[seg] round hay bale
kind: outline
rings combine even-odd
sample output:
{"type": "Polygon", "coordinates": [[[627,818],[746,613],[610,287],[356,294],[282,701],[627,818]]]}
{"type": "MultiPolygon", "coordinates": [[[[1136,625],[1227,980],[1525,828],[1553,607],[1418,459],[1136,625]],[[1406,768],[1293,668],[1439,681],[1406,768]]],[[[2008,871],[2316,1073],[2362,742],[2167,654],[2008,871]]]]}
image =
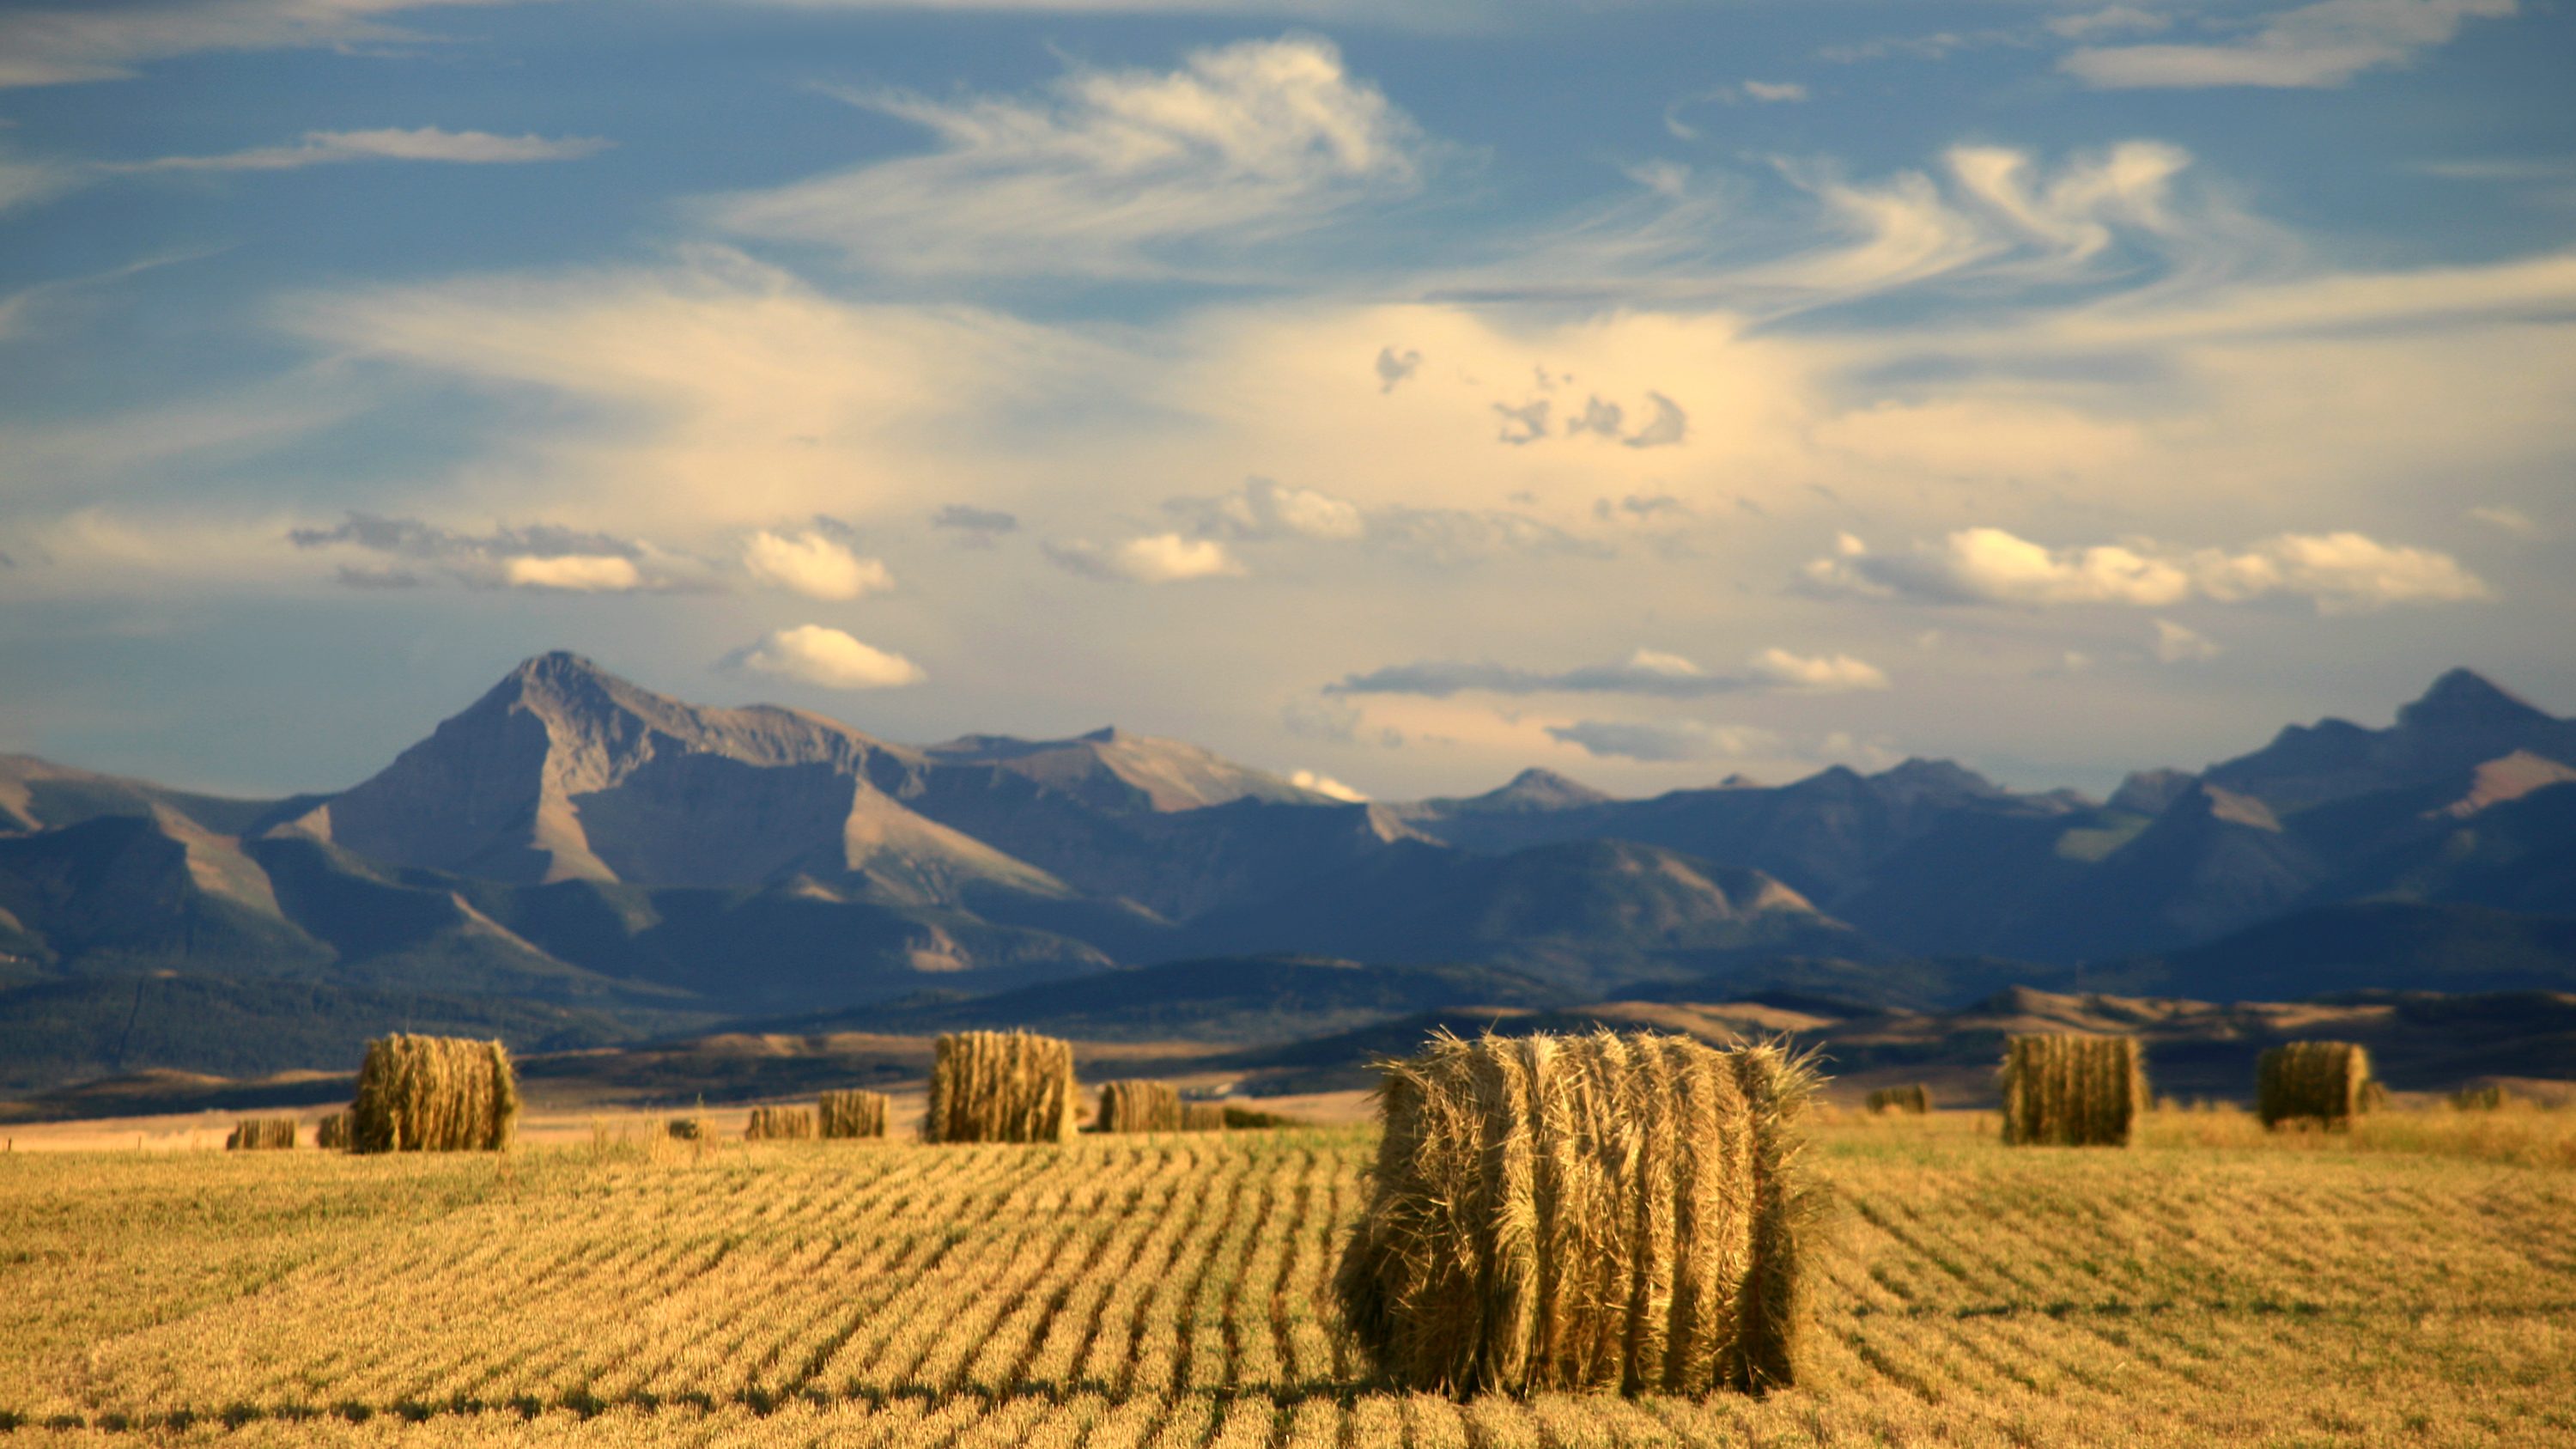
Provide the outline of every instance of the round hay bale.
{"type": "Polygon", "coordinates": [[[1459,1395],[1598,1389],[1698,1394],[1722,1387],[1756,1392],[1795,1381],[1807,1291],[1803,1241],[1820,1197],[1801,1156],[1800,1120],[1815,1080],[1806,1063],[1768,1045],[1721,1051],[1685,1037],[1603,1032],[1588,1036],[1435,1037],[1421,1055],[1385,1064],[1379,1107],[1384,1131],[1364,1210],[1340,1265],[1335,1287],[1344,1320],[1383,1374],[1403,1388],[1459,1395]]]}
{"type": "Polygon", "coordinates": [[[509,1146],[521,1105],[510,1057],[501,1042],[397,1034],[369,1043],[351,1110],[351,1150],[358,1152],[500,1150],[509,1146]]]}
{"type": "Polygon", "coordinates": [[[881,1138],[886,1135],[890,1101],[885,1093],[866,1090],[821,1092],[818,1104],[819,1131],[822,1138],[835,1140],[881,1138]]]}
{"type": "Polygon", "coordinates": [[[1096,1129],[1103,1133],[1173,1132],[1182,1129],[1183,1106],[1177,1089],[1168,1083],[1132,1079],[1108,1082],[1101,1089],[1096,1129]]]}
{"type": "Polygon", "coordinates": [[[759,1106],[751,1109],[745,1133],[746,1141],[811,1141],[817,1136],[816,1114],[812,1108],[779,1106],[759,1106]]]}
{"type": "Polygon", "coordinates": [[[2265,1128],[2274,1128],[2291,1121],[2313,1121],[2327,1128],[2349,1127],[2352,1119],[2373,1107],[2371,1067],[2367,1050],[2355,1043],[2335,1041],[2290,1042],[2264,1051],[2257,1064],[2257,1112],[2265,1128]]]}
{"type": "Polygon", "coordinates": [[[2003,1069],[2004,1118],[2002,1140],[2007,1145],[2128,1146],[2136,1117],[2152,1101],[2137,1041],[2130,1037],[2064,1034],[2011,1037],[2003,1069]]]}
{"type": "Polygon", "coordinates": [[[1070,1043],[1026,1032],[967,1031],[942,1035],[936,1041],[922,1136],[929,1142],[1068,1142],[1077,1132],[1077,1089],[1070,1043]]]}

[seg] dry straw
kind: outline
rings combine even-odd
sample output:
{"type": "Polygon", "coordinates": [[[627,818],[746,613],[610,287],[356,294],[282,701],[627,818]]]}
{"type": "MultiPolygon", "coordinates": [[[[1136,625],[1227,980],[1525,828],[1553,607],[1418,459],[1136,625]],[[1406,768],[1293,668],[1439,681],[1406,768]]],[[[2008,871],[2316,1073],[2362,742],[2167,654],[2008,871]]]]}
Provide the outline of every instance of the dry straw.
{"type": "Polygon", "coordinates": [[[2003,1141],[2009,1145],[2127,1146],[2136,1116],[2151,1101],[2137,1042],[2133,1038],[2073,1035],[2035,1035],[2010,1038],[2003,1074],[2004,1103],[2003,1141]]]}
{"type": "Polygon", "coordinates": [[[1104,1133],[1168,1132],[1182,1130],[1183,1108],[1177,1089],[1166,1083],[1141,1080],[1122,1080],[1105,1083],[1101,1090],[1097,1129],[1104,1133]]]}
{"type": "Polygon", "coordinates": [[[357,1152],[499,1150],[509,1146],[522,1105],[508,1051],[499,1042],[397,1034],[369,1043],[351,1111],[351,1149],[357,1152]]]}
{"type": "Polygon", "coordinates": [[[226,1140],[226,1150],[282,1150],[295,1148],[297,1139],[298,1120],[291,1116],[239,1119],[226,1140]]]}
{"type": "Polygon", "coordinates": [[[1868,1092],[1866,1109],[1873,1114],[1927,1114],[1930,1109],[1930,1095],[1926,1084],[1916,1083],[1905,1086],[1877,1089],[1868,1092]]]}
{"type": "Polygon", "coordinates": [[[2370,1110],[2371,1065],[2366,1049],[2354,1043],[2335,1041],[2304,1041],[2285,1044],[2263,1051],[2257,1066],[2257,1109],[2261,1121],[2268,1129],[2290,1121],[2314,1121],[2326,1127],[2348,1127],[2354,1117],[2370,1110]]]}
{"type": "Polygon", "coordinates": [[[316,1125],[316,1146],[321,1149],[346,1151],[351,1148],[353,1115],[349,1109],[343,1109],[320,1118],[316,1125]]]}
{"type": "Polygon", "coordinates": [[[1179,1130],[1187,1132],[1224,1131],[1228,1126],[1227,1109],[1220,1102],[1194,1101],[1181,1103],[1179,1130]]]}
{"type": "Polygon", "coordinates": [[[1434,1037],[1421,1055],[1387,1063],[1379,1095],[1383,1133],[1362,1216],[1340,1264],[1335,1288],[1343,1316],[1382,1373],[1401,1387],[1460,1395],[1596,1389],[1697,1394],[1721,1387],[1757,1391],[1795,1381],[1807,1292],[1806,1238],[1819,1196],[1802,1157],[1800,1119],[1815,1082],[1807,1063],[1768,1045],[1721,1051],[1688,1038],[1603,1032],[1588,1036],[1434,1037]]]}
{"type": "Polygon", "coordinates": [[[813,1140],[817,1135],[815,1110],[804,1107],[762,1106],[751,1109],[745,1135],[747,1141],[813,1140]]]}
{"type": "Polygon", "coordinates": [[[889,1099],[885,1093],[866,1090],[821,1092],[818,1109],[820,1135],[827,1139],[881,1138],[887,1135],[889,1099]]]}
{"type": "Polygon", "coordinates": [[[970,1031],[943,1035],[936,1042],[923,1135],[931,1142],[1060,1142],[1073,1140],[1077,1124],[1076,1086],[1071,1047],[1066,1041],[1023,1032],[970,1031]]]}

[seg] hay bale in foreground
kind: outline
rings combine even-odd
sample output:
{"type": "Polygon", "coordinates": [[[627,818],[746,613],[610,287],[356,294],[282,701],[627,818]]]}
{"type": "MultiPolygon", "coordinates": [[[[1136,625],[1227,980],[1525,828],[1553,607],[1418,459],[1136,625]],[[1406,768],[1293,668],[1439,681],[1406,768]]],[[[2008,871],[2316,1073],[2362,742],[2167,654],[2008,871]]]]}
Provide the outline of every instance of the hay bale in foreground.
{"type": "Polygon", "coordinates": [[[814,1109],[802,1107],[762,1106],[751,1108],[745,1134],[746,1141],[813,1140],[818,1133],[814,1109]]]}
{"type": "Polygon", "coordinates": [[[822,1091],[818,1105],[820,1137],[833,1140],[848,1139],[881,1138],[886,1135],[890,1101],[887,1094],[870,1090],[822,1091]]]}
{"type": "Polygon", "coordinates": [[[352,1143],[352,1111],[343,1109],[320,1118],[316,1125],[316,1147],[327,1150],[350,1150],[352,1143]]]}
{"type": "Polygon", "coordinates": [[[285,1150],[295,1148],[297,1140],[298,1122],[294,1116],[239,1119],[230,1133],[225,1144],[227,1151],[246,1150],[285,1150]]]}
{"type": "Polygon", "coordinates": [[[923,1135],[930,1142],[1062,1142],[1074,1139],[1077,1122],[1076,1084],[1070,1043],[1026,1032],[969,1031],[942,1035],[936,1042],[923,1135]]]}
{"type": "Polygon", "coordinates": [[[1867,1097],[1867,1110],[1873,1114],[1899,1113],[1904,1114],[1927,1114],[1930,1109],[1930,1095],[1926,1084],[1916,1083],[1905,1086],[1871,1090],[1867,1097]]]}
{"type": "Polygon", "coordinates": [[[1096,1130],[1105,1133],[1169,1132],[1182,1130],[1183,1106],[1176,1088],[1167,1083],[1133,1079],[1108,1082],[1101,1088],[1096,1130]]]}
{"type": "Polygon", "coordinates": [[[1800,1120],[1815,1079],[1806,1064],[1769,1045],[1722,1051],[1685,1037],[1601,1032],[1590,1036],[1434,1037],[1421,1055],[1386,1063],[1379,1108],[1384,1131],[1361,1219],[1340,1263],[1335,1289],[1344,1318],[1378,1368],[1400,1387],[1459,1395],[1597,1389],[1698,1394],[1722,1387],[1756,1392],[1795,1381],[1808,1288],[1804,1244],[1818,1196],[1802,1157],[1800,1120]]]}
{"type": "Polygon", "coordinates": [[[2335,1041],[2291,1042],[2263,1051],[2257,1066],[2257,1113],[2265,1128],[2275,1128],[2287,1121],[2313,1120],[2328,1128],[2349,1127],[2352,1118],[2369,1110],[2370,1061],[2366,1049],[2354,1043],[2335,1041]]]}
{"type": "Polygon", "coordinates": [[[510,1145],[521,1103],[509,1055],[501,1042],[398,1034],[369,1043],[351,1111],[351,1150],[358,1152],[500,1150],[510,1145]]]}
{"type": "Polygon", "coordinates": [[[1179,1130],[1186,1132],[1207,1132],[1228,1130],[1228,1116],[1226,1107],[1221,1103],[1210,1101],[1189,1101],[1180,1104],[1179,1130]]]}
{"type": "Polygon", "coordinates": [[[2011,1038],[2005,1062],[2003,1141],[2008,1145],[2127,1146],[2136,1116],[2151,1101],[2138,1044],[2133,1038],[2073,1035],[2032,1035],[2011,1038]]]}

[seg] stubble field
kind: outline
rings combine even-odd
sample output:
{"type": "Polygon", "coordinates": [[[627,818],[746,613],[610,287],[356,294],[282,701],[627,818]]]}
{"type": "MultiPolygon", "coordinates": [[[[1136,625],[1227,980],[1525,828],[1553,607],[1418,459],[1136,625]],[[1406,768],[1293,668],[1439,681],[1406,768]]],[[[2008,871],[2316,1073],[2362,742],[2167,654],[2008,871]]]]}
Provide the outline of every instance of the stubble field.
{"type": "Polygon", "coordinates": [[[435,1158],[296,1153],[18,1153],[0,1159],[0,1444],[514,1444],[1215,1446],[1960,1445],[2569,1445],[2576,1425],[2576,1114],[2396,1114],[2351,1137],[2266,1136],[2237,1114],[2156,1113],[2133,1150],[2003,1149],[1978,1117],[1826,1121],[1814,1145],[1837,1202],[1820,1260],[1819,1317],[1804,1381],[1769,1398],[1485,1400],[1466,1405],[1375,1388],[1333,1327],[1326,1286],[1374,1139],[1355,1129],[1087,1140],[1063,1147],[617,1142],[435,1158]]]}

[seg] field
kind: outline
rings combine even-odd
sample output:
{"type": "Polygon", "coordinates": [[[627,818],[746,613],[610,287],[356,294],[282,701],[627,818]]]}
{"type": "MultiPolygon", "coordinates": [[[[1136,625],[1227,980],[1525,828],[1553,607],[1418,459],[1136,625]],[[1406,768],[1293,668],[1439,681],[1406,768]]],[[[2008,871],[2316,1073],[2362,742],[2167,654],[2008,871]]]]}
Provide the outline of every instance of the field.
{"type": "Polygon", "coordinates": [[[0,1444],[502,1444],[1254,1446],[1849,1445],[2567,1444],[2576,1441],[2576,1113],[2395,1114],[2352,1136],[2264,1135],[2241,1113],[2154,1113],[2132,1151],[2000,1148],[1989,1116],[1828,1120],[1815,1147],[1837,1194],[1807,1381],[1767,1399],[1447,1401],[1372,1390],[1332,1326],[1324,1290],[1372,1140],[1362,1129],[1083,1140],[1063,1147],[927,1147],[899,1143],[677,1144],[640,1138],[442,1158],[130,1151],[0,1155],[0,1444]]]}

